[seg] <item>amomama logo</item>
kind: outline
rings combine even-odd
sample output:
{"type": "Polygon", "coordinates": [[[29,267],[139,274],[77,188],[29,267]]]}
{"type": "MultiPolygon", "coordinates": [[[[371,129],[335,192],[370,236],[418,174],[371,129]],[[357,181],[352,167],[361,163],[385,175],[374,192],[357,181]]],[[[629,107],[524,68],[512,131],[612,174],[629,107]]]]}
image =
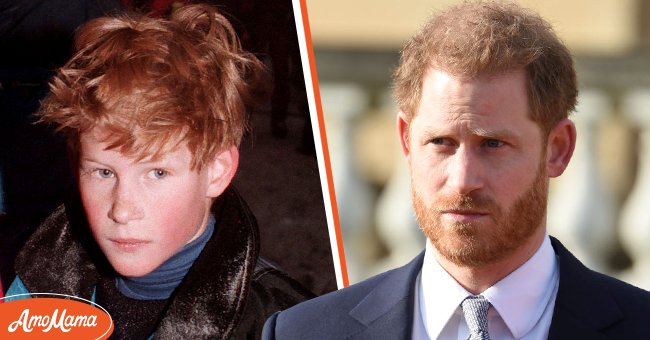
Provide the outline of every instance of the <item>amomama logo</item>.
{"type": "Polygon", "coordinates": [[[111,317],[105,309],[90,301],[77,297],[59,294],[45,293],[31,293],[31,294],[8,296],[4,298],[7,302],[0,304],[0,339],[107,339],[113,331],[114,327],[111,317]],[[23,298],[31,296],[35,298],[23,298]]]}

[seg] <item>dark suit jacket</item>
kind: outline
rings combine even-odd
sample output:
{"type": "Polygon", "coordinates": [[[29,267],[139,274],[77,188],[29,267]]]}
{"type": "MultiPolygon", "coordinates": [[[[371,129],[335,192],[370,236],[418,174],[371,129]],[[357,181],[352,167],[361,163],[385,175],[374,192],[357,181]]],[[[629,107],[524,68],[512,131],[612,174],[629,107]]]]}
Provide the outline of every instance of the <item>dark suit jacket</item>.
{"type": "MultiPolygon", "coordinates": [[[[414,306],[415,280],[422,266],[423,252],[407,265],[387,272],[341,290],[302,303],[282,312],[274,314],[265,324],[262,339],[411,339],[414,306]]],[[[553,247],[559,259],[560,281],[548,339],[650,339],[650,293],[610,277],[591,271],[581,263],[556,239],[551,238],[553,247]]]]}

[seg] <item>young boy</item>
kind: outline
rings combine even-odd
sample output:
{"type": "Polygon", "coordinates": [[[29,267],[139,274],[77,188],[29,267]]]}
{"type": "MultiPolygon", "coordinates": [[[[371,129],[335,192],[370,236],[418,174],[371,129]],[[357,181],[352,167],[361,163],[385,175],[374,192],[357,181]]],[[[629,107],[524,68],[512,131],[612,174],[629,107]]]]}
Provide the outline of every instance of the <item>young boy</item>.
{"type": "Polygon", "coordinates": [[[67,294],[92,300],[107,309],[115,323],[116,338],[140,339],[153,336],[167,339],[226,338],[259,338],[263,323],[269,315],[310,297],[309,292],[258,257],[259,245],[256,221],[240,196],[229,186],[238,166],[238,146],[246,127],[245,102],[249,96],[251,77],[261,65],[252,55],[242,51],[232,28],[226,19],[208,5],[188,5],[174,12],[169,20],[154,19],[143,16],[125,16],[92,20],[79,31],[75,41],[77,52],[52,80],[50,94],[43,102],[40,114],[42,122],[53,123],[67,136],[71,158],[75,165],[83,212],[72,204],[59,208],[42,224],[23,249],[16,261],[17,277],[7,294],[46,292],[67,294]]]}

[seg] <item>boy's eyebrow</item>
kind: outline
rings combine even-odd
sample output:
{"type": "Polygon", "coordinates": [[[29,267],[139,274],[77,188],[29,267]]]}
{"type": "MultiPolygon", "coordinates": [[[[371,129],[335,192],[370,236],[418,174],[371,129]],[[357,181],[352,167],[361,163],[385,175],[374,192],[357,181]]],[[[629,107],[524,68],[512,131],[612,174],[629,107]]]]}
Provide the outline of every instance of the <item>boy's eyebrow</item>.
{"type": "Polygon", "coordinates": [[[172,165],[177,163],[175,159],[167,157],[162,156],[155,159],[151,159],[150,157],[135,162],[135,164],[148,165],[172,165]]]}
{"type": "MultiPolygon", "coordinates": [[[[158,159],[154,160],[143,160],[131,163],[135,166],[141,165],[140,166],[160,165],[169,166],[174,164],[173,161],[166,161],[162,159],[158,159]]],[[[80,162],[86,162],[99,164],[105,166],[111,166],[107,163],[90,157],[85,157],[80,159],[80,162]]]]}
{"type": "Polygon", "coordinates": [[[89,162],[101,164],[105,164],[104,163],[91,157],[83,157],[78,160],[81,162],[89,162]]]}

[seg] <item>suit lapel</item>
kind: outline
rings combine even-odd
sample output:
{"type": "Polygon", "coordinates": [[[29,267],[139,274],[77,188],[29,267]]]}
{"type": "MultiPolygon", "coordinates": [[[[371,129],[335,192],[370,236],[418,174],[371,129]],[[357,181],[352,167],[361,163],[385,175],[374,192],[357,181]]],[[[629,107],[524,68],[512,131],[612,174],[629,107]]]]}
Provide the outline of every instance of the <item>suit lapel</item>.
{"type": "Polygon", "coordinates": [[[569,338],[600,339],[606,338],[600,331],[612,325],[622,319],[622,313],[614,300],[605,289],[599,285],[599,281],[595,280],[595,274],[581,263],[556,239],[551,237],[551,241],[559,260],[560,280],[548,339],[565,339],[569,338]]]}
{"type": "MultiPolygon", "coordinates": [[[[623,315],[617,304],[604,287],[600,286],[593,273],[581,263],[556,239],[551,237],[551,242],[559,260],[560,281],[548,339],[607,339],[600,331],[622,320],[623,315]]],[[[361,329],[348,338],[375,339],[379,338],[394,339],[407,339],[411,337],[414,311],[415,280],[422,267],[423,253],[405,266],[386,273],[382,281],[372,290],[348,314],[362,325],[361,329]]]]}
{"type": "Polygon", "coordinates": [[[424,252],[404,266],[386,273],[384,279],[354,308],[348,314],[366,327],[356,334],[351,338],[386,339],[402,339],[411,337],[414,308],[415,280],[422,266],[424,252]]]}

